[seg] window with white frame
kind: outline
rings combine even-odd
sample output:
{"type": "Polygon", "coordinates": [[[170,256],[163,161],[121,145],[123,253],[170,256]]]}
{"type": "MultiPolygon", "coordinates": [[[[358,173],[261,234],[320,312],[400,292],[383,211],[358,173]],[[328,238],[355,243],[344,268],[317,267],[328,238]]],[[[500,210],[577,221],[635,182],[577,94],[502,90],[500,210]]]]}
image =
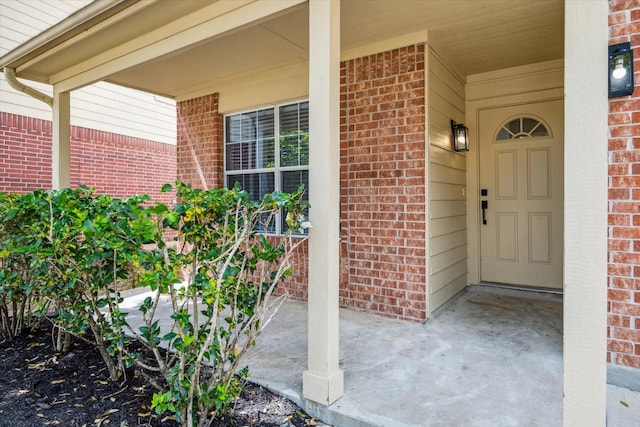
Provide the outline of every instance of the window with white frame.
{"type": "MultiPolygon", "coordinates": [[[[228,115],[225,118],[225,180],[227,188],[232,188],[237,182],[248,192],[253,200],[261,200],[265,195],[274,191],[293,192],[302,184],[305,188],[304,200],[308,200],[309,131],[308,100],[257,110],[228,115]]],[[[276,222],[269,225],[267,231],[271,233],[280,234],[286,230],[284,215],[280,214],[276,222]]]]}

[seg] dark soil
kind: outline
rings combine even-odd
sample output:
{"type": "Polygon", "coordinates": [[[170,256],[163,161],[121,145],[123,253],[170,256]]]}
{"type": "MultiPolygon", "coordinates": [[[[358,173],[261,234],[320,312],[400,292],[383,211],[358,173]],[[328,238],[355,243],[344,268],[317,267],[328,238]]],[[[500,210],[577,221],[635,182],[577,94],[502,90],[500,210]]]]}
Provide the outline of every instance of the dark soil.
{"type": "MultiPolygon", "coordinates": [[[[73,427],[118,427],[151,426],[174,427],[178,425],[169,414],[157,415],[149,406],[155,389],[131,372],[124,383],[110,383],[108,373],[97,351],[88,344],[75,339],[69,354],[56,353],[53,348],[50,322],[44,321],[35,332],[28,331],[13,340],[0,343],[0,427],[68,426],[73,427]]],[[[231,426],[268,426],[299,427],[317,424],[316,420],[312,419],[293,403],[255,384],[247,383],[231,414],[214,423],[214,427],[231,426]]]]}

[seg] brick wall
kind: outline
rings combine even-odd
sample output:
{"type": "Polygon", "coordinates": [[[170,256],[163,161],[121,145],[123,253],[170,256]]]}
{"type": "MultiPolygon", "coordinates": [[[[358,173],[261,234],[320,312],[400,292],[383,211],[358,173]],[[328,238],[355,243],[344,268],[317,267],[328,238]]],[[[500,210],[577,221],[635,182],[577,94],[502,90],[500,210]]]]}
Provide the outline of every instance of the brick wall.
{"type": "Polygon", "coordinates": [[[635,54],[634,64],[636,88],[633,95],[611,99],[609,117],[609,220],[608,235],[609,239],[608,268],[609,273],[608,284],[608,359],[611,363],[640,368],[640,86],[640,2],[636,0],[617,0],[609,2],[610,11],[609,18],[610,37],[609,44],[630,42],[635,54]]]}
{"type": "Polygon", "coordinates": [[[218,113],[218,105],[219,95],[216,93],[181,102],[177,106],[177,161],[178,167],[177,176],[180,181],[191,183],[197,188],[215,188],[224,186],[224,161],[223,116],[218,113]]]}
{"type": "MultiPolygon", "coordinates": [[[[342,231],[340,304],[344,306],[392,317],[417,320],[426,320],[426,285],[425,143],[424,46],[417,45],[344,62],[341,66],[341,227],[342,231]]],[[[218,112],[218,93],[178,103],[178,178],[199,187],[203,187],[200,172],[209,188],[223,185],[223,118],[218,112]]],[[[282,288],[295,298],[307,299],[307,245],[303,244],[295,254],[293,275],[282,288]]]]}
{"type": "Polygon", "coordinates": [[[48,121],[0,112],[0,191],[15,192],[28,192],[40,188],[49,188],[51,184],[51,145],[52,123],[48,121]]]}
{"type": "MultiPolygon", "coordinates": [[[[108,193],[117,197],[124,197],[136,194],[150,194],[154,200],[170,203],[172,198],[170,194],[159,193],[162,184],[175,181],[176,171],[175,146],[123,135],[72,126],[71,133],[71,185],[83,184],[96,188],[99,193],[108,193]]],[[[52,122],[3,112],[0,115],[0,191],[24,192],[51,187],[51,164],[52,122]]]]}
{"type": "Polygon", "coordinates": [[[387,316],[421,321],[426,319],[426,271],[425,140],[424,45],[415,45],[348,61],[341,63],[341,276],[340,301],[342,305],[387,316]]]}

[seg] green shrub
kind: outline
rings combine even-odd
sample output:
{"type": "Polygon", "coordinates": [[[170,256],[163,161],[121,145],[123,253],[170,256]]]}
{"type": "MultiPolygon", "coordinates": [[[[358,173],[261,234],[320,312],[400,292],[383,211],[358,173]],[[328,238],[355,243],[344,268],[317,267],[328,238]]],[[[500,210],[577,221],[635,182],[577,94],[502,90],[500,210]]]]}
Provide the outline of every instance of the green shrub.
{"type": "Polygon", "coordinates": [[[122,200],[106,195],[94,195],[92,190],[82,187],[74,190],[68,189],[47,192],[46,197],[49,207],[49,218],[48,231],[51,245],[44,248],[43,255],[48,263],[52,280],[48,281],[44,293],[54,300],[59,312],[54,323],[62,330],[80,338],[89,339],[95,344],[109,370],[110,378],[115,381],[123,376],[129,360],[127,346],[130,340],[124,331],[127,313],[120,310],[119,305],[122,300],[120,290],[135,272],[131,266],[143,244],[152,240],[156,227],[144,205],[148,196],[138,196],[122,200]]]}
{"type": "Polygon", "coordinates": [[[24,195],[0,193],[0,335],[5,338],[15,336],[25,326],[30,326],[51,307],[58,313],[53,320],[58,334],[56,349],[63,352],[70,342],[70,334],[93,343],[101,354],[113,381],[121,378],[130,359],[126,348],[130,338],[124,333],[126,325],[126,314],[119,309],[121,287],[136,281],[136,272],[132,265],[144,243],[154,241],[157,228],[150,213],[145,206],[149,196],[138,196],[122,200],[105,195],[94,195],[94,190],[84,187],[76,189],[38,190],[24,195]]]}
{"type": "Polygon", "coordinates": [[[144,323],[137,334],[155,355],[154,366],[166,379],[166,388],[155,394],[152,405],[157,412],[172,411],[182,426],[207,426],[232,403],[241,391],[243,378],[248,375],[248,368],[240,369],[240,360],[268,322],[267,318],[282,301],[283,297],[271,298],[276,286],[290,274],[289,258],[296,247],[304,241],[304,237],[283,236],[270,238],[261,233],[282,209],[286,212],[288,229],[295,230],[305,226],[301,214],[307,206],[302,200],[302,188],[292,194],[275,193],[268,195],[259,203],[251,201],[248,194],[238,188],[231,189],[197,190],[178,182],[177,195],[180,201],[172,211],[161,205],[151,208],[160,224],[156,248],[145,253],[139,263],[146,270],[140,282],[156,291],[155,297],[148,297],[141,306],[144,323]],[[156,313],[162,294],[168,294],[172,310],[170,330],[161,330],[156,313]],[[175,248],[165,246],[161,237],[165,226],[178,231],[178,244],[175,248]],[[164,353],[160,349],[161,345],[173,351],[164,353]],[[211,369],[204,369],[205,364],[211,365],[211,369]]]}
{"type": "Polygon", "coordinates": [[[42,291],[44,282],[48,280],[48,268],[39,256],[41,248],[49,243],[42,231],[43,212],[47,212],[43,197],[43,190],[28,194],[8,193],[0,193],[0,339],[10,339],[18,335],[25,328],[31,328],[38,324],[43,315],[47,311],[49,300],[44,297],[42,291]]]}
{"type": "MultiPolygon", "coordinates": [[[[249,368],[241,368],[240,361],[283,301],[284,295],[272,298],[275,289],[290,273],[290,258],[295,248],[307,239],[304,235],[292,236],[292,232],[308,226],[301,215],[308,206],[302,199],[302,188],[292,194],[276,193],[266,195],[261,202],[251,201],[248,194],[239,188],[229,189],[199,190],[178,182],[175,189],[179,202],[172,210],[162,204],[148,206],[148,196],[138,196],[122,200],[105,195],[95,195],[93,190],[86,188],[38,191],[23,195],[0,193],[0,338],[10,338],[32,324],[50,308],[57,309],[54,324],[59,332],[57,346],[61,351],[72,335],[92,342],[104,360],[112,380],[121,379],[131,364],[157,388],[152,404],[157,412],[171,411],[183,426],[206,426],[226,411],[240,393],[249,368]],[[155,291],[141,306],[143,325],[135,331],[127,322],[127,313],[120,309],[122,287],[132,284],[155,291]],[[284,215],[288,231],[284,236],[268,237],[260,232],[269,228],[280,214],[284,215]],[[163,303],[169,304],[171,313],[168,330],[162,330],[156,309],[163,303]],[[137,339],[150,350],[150,356],[130,352],[131,339],[137,339]],[[151,371],[160,373],[165,382],[154,380],[151,371]],[[164,241],[177,234],[175,245],[169,245],[164,241]]],[[[174,191],[173,187],[167,184],[162,191],[174,191]]]]}

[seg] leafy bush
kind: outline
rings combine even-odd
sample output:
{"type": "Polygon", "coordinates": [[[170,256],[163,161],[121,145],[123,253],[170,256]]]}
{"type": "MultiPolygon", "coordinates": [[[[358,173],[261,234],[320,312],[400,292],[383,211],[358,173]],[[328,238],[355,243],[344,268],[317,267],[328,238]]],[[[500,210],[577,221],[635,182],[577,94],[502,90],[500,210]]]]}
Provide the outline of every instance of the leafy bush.
{"type": "Polygon", "coordinates": [[[45,207],[42,196],[45,192],[40,191],[23,195],[17,194],[0,193],[0,339],[10,339],[18,335],[25,328],[30,328],[36,325],[48,308],[48,300],[43,297],[42,283],[47,280],[47,267],[38,256],[42,247],[48,244],[39,227],[42,222],[42,213],[45,207]]]}
{"type": "MultiPolygon", "coordinates": [[[[173,249],[165,246],[162,238],[157,239],[157,247],[139,260],[146,271],[140,282],[156,291],[154,298],[148,297],[141,306],[144,323],[137,334],[155,355],[154,366],[166,379],[167,387],[155,394],[152,405],[159,414],[167,410],[175,413],[177,420],[184,426],[207,426],[234,401],[242,387],[242,377],[249,375],[246,367],[238,372],[242,357],[268,322],[268,317],[282,301],[282,297],[270,298],[278,284],[290,274],[289,257],[303,239],[288,235],[270,239],[259,232],[274,220],[277,213],[285,209],[289,230],[297,230],[309,224],[302,222],[301,212],[307,207],[302,200],[302,188],[292,194],[276,193],[266,196],[260,203],[252,202],[248,194],[238,188],[203,191],[178,183],[176,192],[180,202],[172,211],[161,205],[150,208],[158,218],[158,236],[161,237],[165,226],[178,231],[179,245],[173,249]],[[162,294],[168,294],[173,313],[171,329],[162,331],[156,315],[162,294]],[[174,351],[165,353],[159,350],[162,345],[174,351]],[[205,364],[211,365],[211,369],[202,369],[205,364]],[[182,281],[180,272],[186,272],[182,281]]],[[[140,365],[149,368],[148,363],[139,360],[140,365]]]]}
{"type": "Polygon", "coordinates": [[[90,339],[96,346],[107,366],[111,380],[117,380],[123,376],[129,360],[127,346],[130,339],[124,332],[127,313],[120,310],[119,305],[122,300],[119,289],[136,274],[130,264],[145,242],[153,238],[152,233],[156,228],[144,205],[149,197],[141,196],[122,200],[106,195],[94,196],[92,190],[82,187],[74,190],[68,189],[47,192],[46,197],[49,207],[48,238],[51,244],[43,249],[43,255],[49,265],[51,278],[43,292],[54,300],[59,312],[54,323],[64,331],[84,339],[90,339]]]}
{"type": "Polygon", "coordinates": [[[171,411],[183,426],[206,426],[224,412],[240,393],[248,368],[240,368],[240,360],[266,325],[285,296],[271,298],[275,289],[290,273],[290,255],[306,238],[290,234],[308,226],[301,216],[308,205],[302,200],[303,188],[292,194],[271,193],[256,203],[240,188],[202,191],[178,182],[175,189],[167,184],[162,191],[176,191],[179,202],[172,210],[162,204],[148,206],[148,196],[138,196],[123,200],[96,194],[89,188],[37,191],[23,195],[0,194],[0,335],[10,338],[32,324],[51,307],[58,313],[53,320],[59,332],[57,350],[62,350],[71,335],[93,342],[105,362],[112,380],[121,379],[131,364],[158,389],[151,404],[157,412],[171,411]],[[128,283],[155,291],[141,306],[143,325],[135,330],[127,322],[127,313],[120,309],[122,287],[128,283]],[[280,213],[285,215],[288,233],[278,237],[267,237],[259,231],[269,229],[280,213]],[[162,331],[156,310],[163,303],[171,306],[170,326],[162,331]],[[137,339],[150,350],[150,356],[130,352],[131,339],[137,339]],[[164,383],[154,380],[151,370],[161,374],[164,383]],[[176,245],[168,245],[166,241],[177,234],[176,245]]]}

